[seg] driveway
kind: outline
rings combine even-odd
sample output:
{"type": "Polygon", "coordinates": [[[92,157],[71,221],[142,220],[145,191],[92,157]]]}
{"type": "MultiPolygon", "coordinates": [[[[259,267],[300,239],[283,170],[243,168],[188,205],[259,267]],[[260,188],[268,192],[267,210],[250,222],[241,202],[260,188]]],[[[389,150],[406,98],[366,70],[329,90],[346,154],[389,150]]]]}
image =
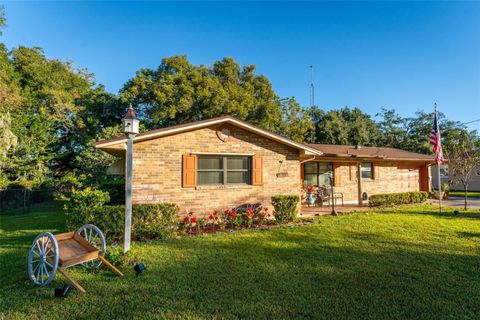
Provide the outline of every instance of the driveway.
{"type": "MultiPolygon", "coordinates": [[[[462,197],[451,197],[447,200],[443,200],[442,203],[443,206],[458,207],[463,209],[464,205],[464,198],[462,197]]],[[[468,198],[467,207],[469,209],[476,209],[480,210],[480,198],[468,198]]],[[[430,200],[431,203],[438,205],[438,200],[430,200]]]]}

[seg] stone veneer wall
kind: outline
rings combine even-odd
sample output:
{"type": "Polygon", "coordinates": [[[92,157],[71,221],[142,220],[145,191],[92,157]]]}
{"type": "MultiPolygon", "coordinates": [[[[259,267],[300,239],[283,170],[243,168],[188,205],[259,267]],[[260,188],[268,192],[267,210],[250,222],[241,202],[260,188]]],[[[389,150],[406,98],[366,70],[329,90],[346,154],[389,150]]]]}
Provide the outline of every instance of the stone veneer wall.
{"type": "Polygon", "coordinates": [[[134,143],[133,194],[133,203],[148,203],[171,202],[177,203],[182,210],[193,210],[200,214],[235,207],[243,204],[260,203],[267,206],[271,206],[270,199],[272,195],[281,194],[300,194],[300,188],[299,151],[274,141],[249,132],[234,126],[228,125],[221,128],[227,127],[231,133],[230,137],[224,142],[217,137],[216,131],[219,127],[215,126],[155,139],[134,143]],[[188,153],[223,153],[252,154],[263,157],[263,186],[248,185],[237,187],[213,187],[201,186],[194,188],[182,188],[182,155],[188,153]]]}

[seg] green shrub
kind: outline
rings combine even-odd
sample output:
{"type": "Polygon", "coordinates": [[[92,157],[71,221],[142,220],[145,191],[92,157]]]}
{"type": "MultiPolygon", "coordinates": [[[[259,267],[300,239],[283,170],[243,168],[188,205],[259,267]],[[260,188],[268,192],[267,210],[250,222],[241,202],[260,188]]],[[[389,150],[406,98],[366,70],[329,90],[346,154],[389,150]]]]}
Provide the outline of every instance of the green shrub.
{"type": "Polygon", "coordinates": [[[137,246],[131,244],[130,250],[126,253],[123,252],[123,246],[119,245],[115,246],[107,246],[105,254],[105,258],[111,263],[116,266],[130,267],[131,266],[138,262],[137,246]]]}
{"type": "MultiPolygon", "coordinates": [[[[125,205],[103,205],[109,201],[108,193],[97,190],[84,189],[86,190],[73,192],[70,199],[67,203],[64,208],[67,218],[67,227],[71,230],[75,230],[81,226],[88,223],[94,224],[101,229],[107,239],[112,240],[118,240],[123,238],[125,221],[125,205]]],[[[136,240],[155,239],[164,239],[169,238],[176,229],[178,225],[177,216],[179,209],[177,205],[172,203],[162,203],[158,204],[133,205],[132,212],[132,238],[136,240]]]]}
{"type": "Polygon", "coordinates": [[[371,195],[369,198],[369,206],[373,207],[384,206],[392,206],[404,204],[422,203],[426,201],[428,197],[428,193],[423,191],[417,191],[415,192],[409,192],[397,193],[383,194],[371,195]]]}
{"type": "Polygon", "coordinates": [[[109,192],[110,197],[110,201],[108,204],[112,205],[125,204],[125,180],[123,176],[109,176],[108,179],[100,179],[98,185],[98,189],[109,192]]]}
{"type": "Polygon", "coordinates": [[[151,239],[165,239],[171,237],[177,228],[178,224],[177,215],[178,217],[179,207],[173,203],[159,203],[161,204],[143,205],[133,205],[133,214],[134,218],[132,220],[134,238],[138,240],[151,239]]]}
{"type": "Polygon", "coordinates": [[[297,217],[298,211],[298,205],[300,201],[300,197],[297,195],[276,195],[271,197],[271,201],[274,208],[274,215],[276,220],[281,223],[285,222],[292,221],[297,217]]]}
{"type": "Polygon", "coordinates": [[[97,220],[96,218],[99,210],[101,210],[104,204],[110,201],[110,198],[108,192],[86,188],[87,189],[72,192],[69,199],[64,206],[64,210],[66,215],[66,225],[68,229],[75,230],[83,224],[93,223],[97,220]]]}

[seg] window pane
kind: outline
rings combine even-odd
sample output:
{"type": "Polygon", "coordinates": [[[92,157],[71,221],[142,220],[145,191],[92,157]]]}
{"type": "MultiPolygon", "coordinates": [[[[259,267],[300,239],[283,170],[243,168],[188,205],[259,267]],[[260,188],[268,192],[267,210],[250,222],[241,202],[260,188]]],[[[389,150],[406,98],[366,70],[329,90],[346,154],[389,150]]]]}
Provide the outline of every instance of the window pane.
{"type": "Polygon", "coordinates": [[[198,160],[198,170],[219,169],[223,169],[223,158],[221,157],[200,157],[198,160]]]}
{"type": "Polygon", "coordinates": [[[240,158],[227,158],[227,170],[233,170],[248,169],[248,158],[246,157],[242,157],[240,158]]]}
{"type": "Polygon", "coordinates": [[[332,163],[320,162],[319,165],[319,173],[325,173],[333,170],[333,165],[332,163]]]}
{"type": "Polygon", "coordinates": [[[235,184],[236,183],[247,183],[247,172],[228,172],[227,175],[227,183],[235,184]]]}
{"type": "Polygon", "coordinates": [[[198,174],[198,185],[215,184],[223,184],[223,172],[221,171],[199,171],[198,174]]]}
{"type": "Polygon", "coordinates": [[[319,185],[328,185],[332,184],[330,182],[330,175],[328,174],[320,174],[319,177],[319,185]]]}
{"type": "Polygon", "coordinates": [[[315,162],[308,162],[304,164],[304,167],[305,173],[317,173],[317,163],[315,162]]]}
{"type": "Polygon", "coordinates": [[[364,162],[362,163],[361,164],[361,175],[362,179],[372,179],[372,163],[370,162],[364,162]]]}
{"type": "Polygon", "coordinates": [[[307,172],[304,176],[305,182],[304,180],[304,184],[305,186],[314,185],[312,186],[317,186],[317,174],[307,174],[307,172]]]}

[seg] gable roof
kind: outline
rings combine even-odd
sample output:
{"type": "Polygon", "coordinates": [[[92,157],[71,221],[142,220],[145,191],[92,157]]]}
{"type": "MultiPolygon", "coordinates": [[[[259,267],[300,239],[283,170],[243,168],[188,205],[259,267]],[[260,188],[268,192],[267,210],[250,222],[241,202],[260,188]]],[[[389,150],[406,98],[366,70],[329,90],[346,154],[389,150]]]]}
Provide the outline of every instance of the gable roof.
{"type": "MultiPolygon", "coordinates": [[[[134,142],[136,142],[158,138],[174,134],[185,132],[202,128],[217,124],[223,124],[228,123],[249,131],[291,147],[303,151],[307,154],[318,155],[324,154],[318,149],[309,145],[297,142],[282,136],[227,115],[223,116],[190,123],[177,125],[169,127],[157,129],[141,133],[135,136],[134,142]]],[[[94,145],[98,148],[107,151],[116,145],[117,146],[126,142],[125,136],[112,139],[99,141],[94,145]]]]}
{"type": "Polygon", "coordinates": [[[434,161],[434,156],[422,154],[389,147],[361,147],[342,145],[316,144],[308,144],[312,147],[323,152],[323,156],[328,157],[355,158],[368,158],[375,159],[415,161],[434,161]]]}

